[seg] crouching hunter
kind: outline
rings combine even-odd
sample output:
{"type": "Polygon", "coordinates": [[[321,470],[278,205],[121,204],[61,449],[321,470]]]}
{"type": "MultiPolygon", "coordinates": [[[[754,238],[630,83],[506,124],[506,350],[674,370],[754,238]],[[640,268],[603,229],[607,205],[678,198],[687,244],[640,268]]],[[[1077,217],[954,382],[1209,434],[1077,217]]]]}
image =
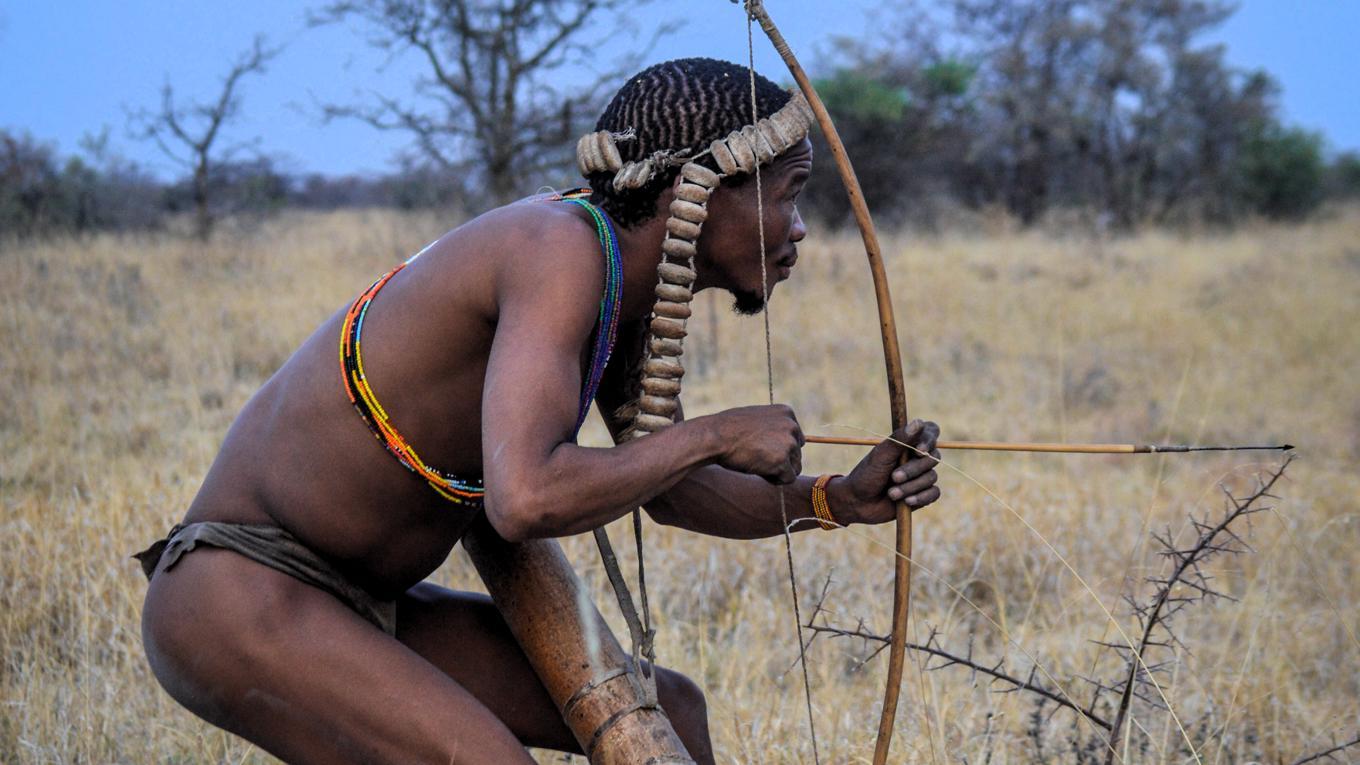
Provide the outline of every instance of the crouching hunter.
{"type": "MultiPolygon", "coordinates": [[[[524,747],[581,750],[490,598],[423,583],[474,526],[486,523],[508,542],[579,534],[607,524],[640,506],[657,522],[724,538],[760,538],[782,534],[780,492],[795,529],[817,528],[818,516],[842,525],[893,521],[898,499],[917,509],[936,501],[935,424],[914,422],[893,436],[915,447],[902,465],[903,447],[887,441],[872,449],[849,475],[829,480],[800,475],[803,435],[791,408],[753,405],[686,420],[680,408],[680,351],[693,292],[709,288],[729,291],[739,312],[758,313],[775,284],[789,276],[806,230],[796,205],[812,163],[807,102],[758,76],[753,101],[747,69],[707,58],[654,65],[626,82],[577,151],[590,190],[538,197],[492,210],[453,230],[383,276],[323,323],[241,411],[183,521],[139,557],[150,580],[142,621],[150,668],[167,692],[192,712],[290,762],[532,763],[524,747]],[[575,435],[594,401],[618,443],[612,448],[579,447],[575,435]]],[[[658,701],[694,761],[713,761],[702,692],[684,675],[657,667],[658,701]]]]}

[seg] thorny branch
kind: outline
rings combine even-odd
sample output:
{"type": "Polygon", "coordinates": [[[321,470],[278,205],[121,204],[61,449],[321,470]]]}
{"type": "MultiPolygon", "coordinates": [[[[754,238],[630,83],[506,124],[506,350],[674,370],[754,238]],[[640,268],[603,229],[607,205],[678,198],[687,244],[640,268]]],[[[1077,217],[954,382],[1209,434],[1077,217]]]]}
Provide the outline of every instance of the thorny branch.
{"type": "MultiPolygon", "coordinates": [[[[939,631],[933,627],[924,644],[907,641],[905,645],[910,650],[925,654],[939,660],[934,666],[926,666],[926,670],[938,670],[953,666],[961,666],[988,677],[994,682],[1001,682],[1010,685],[1001,692],[1029,691],[1077,713],[1106,730],[1112,729],[1111,723],[1095,713],[1093,709],[1082,708],[1067,697],[1043,685],[1033,667],[1024,679],[1010,673],[1005,668],[1003,659],[989,665],[974,660],[971,640],[966,654],[960,655],[945,650],[939,642],[939,631]]],[[[831,580],[828,576],[806,627],[816,635],[826,634],[836,637],[851,637],[879,643],[879,647],[860,663],[868,662],[890,644],[889,636],[872,633],[865,629],[863,619],[854,630],[815,623],[818,616],[825,613],[824,604],[831,580]]]]}
{"type": "MultiPolygon", "coordinates": [[[[1254,491],[1239,499],[1224,487],[1225,509],[1216,519],[1190,517],[1194,538],[1189,544],[1178,545],[1171,530],[1152,534],[1162,549],[1160,554],[1172,563],[1170,573],[1147,578],[1153,593],[1142,601],[1130,595],[1124,598],[1138,623],[1139,636],[1134,645],[1095,641],[1126,656],[1125,666],[1116,680],[1082,677],[1094,687],[1086,706],[1044,683],[1032,667],[1026,675],[1009,671],[1004,658],[993,662],[975,659],[971,639],[964,653],[943,648],[938,630],[932,629],[925,643],[907,643],[908,648],[936,660],[925,669],[934,670],[960,666],[1006,686],[1001,692],[1026,691],[1040,697],[1040,705],[1051,703],[1072,711],[1107,732],[1099,747],[1106,751],[1106,765],[1114,761],[1123,728],[1130,723],[1130,710],[1135,699],[1156,709],[1167,709],[1160,694],[1148,692],[1151,673],[1165,673],[1176,660],[1152,661],[1147,657],[1153,649],[1185,646],[1171,628],[1172,619],[1188,605],[1208,600],[1233,598],[1217,588],[1203,564],[1219,554],[1237,555],[1251,550],[1232,525],[1244,518],[1269,509],[1264,500],[1277,499],[1271,492],[1294,459],[1292,455],[1274,471],[1258,477],[1254,491]],[[1119,697],[1112,720],[1097,712],[1107,695],[1119,697]]],[[[853,629],[827,624],[826,601],[832,579],[828,576],[806,627],[816,636],[851,637],[880,645],[860,663],[869,661],[888,645],[890,638],[868,629],[862,618],[853,629]]],[[[1360,745],[1360,736],[1295,762],[1299,765],[1331,757],[1336,753],[1360,745]]]]}
{"type": "Polygon", "coordinates": [[[1360,746],[1360,734],[1357,734],[1355,737],[1343,743],[1336,744],[1330,748],[1302,758],[1294,762],[1293,765],[1302,765],[1324,759],[1333,759],[1333,755],[1349,748],[1360,746]]]}
{"type": "MultiPolygon", "coordinates": [[[[1212,577],[1203,571],[1202,564],[1220,553],[1235,555],[1249,551],[1249,546],[1229,527],[1236,521],[1255,513],[1268,509],[1260,500],[1278,498],[1269,493],[1295,458],[1291,455],[1272,473],[1264,478],[1258,477],[1256,490],[1247,498],[1237,499],[1225,486],[1226,509],[1217,522],[1191,517],[1192,526],[1198,535],[1189,547],[1177,548],[1170,530],[1154,537],[1163,547],[1162,555],[1175,564],[1172,573],[1164,577],[1151,577],[1147,580],[1157,588],[1149,599],[1140,603],[1128,598],[1143,634],[1130,653],[1127,646],[1119,646],[1121,650],[1129,653],[1121,694],[1112,730],[1111,743],[1117,740],[1139,686],[1148,682],[1148,673],[1159,668],[1147,664],[1145,656],[1150,649],[1181,643],[1170,628],[1170,620],[1186,606],[1200,601],[1226,597],[1212,586],[1212,577]]],[[[1106,765],[1113,764],[1115,753],[1112,745],[1106,755],[1106,765]]]]}
{"type": "MultiPolygon", "coordinates": [[[[1036,670],[1032,668],[1024,680],[1005,671],[1003,659],[992,665],[981,664],[973,659],[971,641],[967,654],[961,656],[943,649],[938,641],[939,631],[933,628],[925,644],[920,644],[907,641],[906,648],[937,658],[940,662],[925,669],[934,671],[952,666],[960,666],[990,677],[993,682],[1004,682],[1011,686],[1001,692],[1030,691],[1079,714],[1106,730],[1111,729],[1112,724],[1089,709],[1080,707],[1064,696],[1047,688],[1039,681],[1036,670]]],[[[888,644],[889,636],[873,634],[860,629],[848,630],[822,625],[807,624],[809,630],[841,637],[854,637],[888,644]]]]}

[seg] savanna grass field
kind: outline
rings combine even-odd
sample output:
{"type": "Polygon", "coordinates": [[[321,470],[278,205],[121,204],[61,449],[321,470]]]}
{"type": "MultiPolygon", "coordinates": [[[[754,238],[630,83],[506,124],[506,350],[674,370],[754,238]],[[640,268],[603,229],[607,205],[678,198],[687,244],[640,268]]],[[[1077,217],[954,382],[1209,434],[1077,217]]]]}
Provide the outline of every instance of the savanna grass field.
{"type": "MultiPolygon", "coordinates": [[[[1293,763],[1360,735],[1360,475],[1360,209],[1338,208],[1302,224],[1096,237],[1075,226],[1023,231],[985,215],[948,233],[887,232],[883,239],[905,353],[911,414],[937,420],[948,439],[1297,444],[1297,455],[1264,510],[1232,526],[1251,551],[1214,557],[1204,568],[1224,597],[1190,604],[1171,621],[1177,641],[1149,652],[1159,690],[1134,703],[1116,763],[1293,763]]],[[[7,340],[0,351],[0,545],[0,763],[251,763],[273,758],[181,710],[155,683],[140,647],[143,576],[131,556],[181,518],[236,412],[317,325],[384,271],[456,223],[427,213],[286,213],[258,224],[227,226],[207,245],[168,232],[0,243],[0,322],[7,340]]],[[[1117,679],[1126,663],[1117,646],[1139,626],[1124,598],[1145,599],[1170,566],[1151,534],[1193,541],[1192,518],[1221,518],[1227,490],[1241,497],[1286,458],[1278,452],[1113,456],[946,453],[940,502],[916,515],[911,637],[1023,676],[1036,675],[1085,707],[1099,679],[1117,679]]],[[[645,555],[660,660],[693,676],[706,691],[718,760],[742,763],[812,762],[783,541],[727,542],[647,524],[645,555]]],[[[860,436],[889,430],[883,364],[870,282],[856,235],[812,230],[793,278],[776,289],[771,312],[775,398],[794,407],[806,432],[860,436]]],[[[915,763],[1104,762],[1094,727],[1071,712],[981,675],[909,654],[892,761],[915,763]]],[[[891,527],[795,534],[793,548],[804,617],[848,629],[887,632],[892,588],[891,527]]],[[[871,641],[819,634],[807,651],[822,763],[869,762],[887,659],[871,641]]],[[[732,315],[725,296],[701,294],[690,325],[686,410],[693,415],[767,400],[762,321],[732,315]]],[[[563,539],[568,554],[625,643],[627,639],[590,537],[563,539]]],[[[807,473],[848,472],[863,449],[809,445],[803,457],[807,473]]],[[[458,549],[433,578],[456,588],[480,589],[472,566],[458,549]]],[[[620,524],[612,533],[628,573],[636,570],[630,531],[620,524]]],[[[582,441],[604,445],[603,425],[593,420],[582,441]]],[[[1331,762],[1360,762],[1355,748],[1333,752],[1331,762]]]]}

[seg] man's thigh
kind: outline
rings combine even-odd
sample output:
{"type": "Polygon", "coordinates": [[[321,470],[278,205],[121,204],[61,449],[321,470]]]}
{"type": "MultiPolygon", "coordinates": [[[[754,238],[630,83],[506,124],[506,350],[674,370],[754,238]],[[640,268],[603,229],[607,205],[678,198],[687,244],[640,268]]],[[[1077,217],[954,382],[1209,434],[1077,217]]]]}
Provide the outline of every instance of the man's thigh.
{"type": "MultiPolygon", "coordinates": [[[[579,753],[579,746],[490,598],[485,595],[453,591],[424,582],[408,591],[397,605],[397,639],[437,667],[486,706],[526,745],[579,753]]],[[[659,699],[689,752],[701,764],[712,760],[703,692],[685,676],[660,666],[657,670],[659,699]]]]}
{"type": "Polygon", "coordinates": [[[397,603],[397,639],[438,668],[487,707],[526,745],[579,753],[578,744],[490,598],[484,595],[451,590],[422,582],[407,592],[397,603]]]}
{"type": "MultiPolygon", "coordinates": [[[[204,547],[184,556],[172,570],[158,573],[151,583],[143,616],[143,636],[154,673],[172,696],[201,717],[247,739],[287,761],[303,763],[372,762],[532,762],[515,736],[476,696],[405,645],[365,621],[328,594],[232,552],[204,547]]],[[[446,633],[445,639],[457,645],[461,636],[446,633]]]]}

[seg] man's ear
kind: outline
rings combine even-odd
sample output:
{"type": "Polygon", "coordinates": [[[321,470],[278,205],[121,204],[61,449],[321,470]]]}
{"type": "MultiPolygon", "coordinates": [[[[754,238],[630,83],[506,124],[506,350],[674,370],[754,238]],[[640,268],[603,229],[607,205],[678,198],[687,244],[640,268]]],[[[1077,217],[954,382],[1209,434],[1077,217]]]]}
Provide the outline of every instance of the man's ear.
{"type": "Polygon", "coordinates": [[[655,215],[659,216],[663,221],[670,216],[669,210],[670,204],[675,198],[675,193],[683,179],[681,174],[677,173],[669,187],[661,190],[657,198],[655,209],[655,215]]]}

